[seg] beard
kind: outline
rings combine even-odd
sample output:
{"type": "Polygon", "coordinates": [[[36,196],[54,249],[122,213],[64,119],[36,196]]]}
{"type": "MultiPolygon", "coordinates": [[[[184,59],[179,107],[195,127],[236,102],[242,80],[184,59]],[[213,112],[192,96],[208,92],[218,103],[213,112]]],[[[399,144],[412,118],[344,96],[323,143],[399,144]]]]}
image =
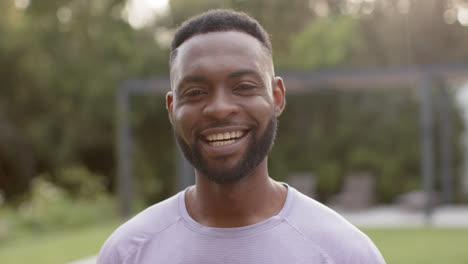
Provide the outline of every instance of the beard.
{"type": "Polygon", "coordinates": [[[194,168],[209,180],[217,184],[231,184],[236,183],[251,173],[265,158],[272,148],[276,136],[277,124],[277,118],[274,114],[262,135],[258,136],[258,128],[249,129],[252,134],[245,152],[238,162],[232,167],[213,167],[202,155],[199,140],[189,146],[174,130],[176,140],[186,159],[191,163],[194,168]]]}

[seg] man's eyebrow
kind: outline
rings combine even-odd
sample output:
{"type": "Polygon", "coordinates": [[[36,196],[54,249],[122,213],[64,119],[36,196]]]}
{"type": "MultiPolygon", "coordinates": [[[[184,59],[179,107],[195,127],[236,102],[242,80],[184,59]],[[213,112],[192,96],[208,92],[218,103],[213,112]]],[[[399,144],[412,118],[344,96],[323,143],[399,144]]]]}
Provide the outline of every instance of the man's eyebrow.
{"type": "Polygon", "coordinates": [[[182,79],[181,83],[188,82],[202,82],[206,81],[206,78],[202,76],[194,75],[188,75],[190,76],[186,76],[182,79]]]}
{"type": "Polygon", "coordinates": [[[185,83],[190,82],[205,82],[206,80],[206,78],[202,76],[194,75],[189,75],[184,77],[176,88],[176,91],[179,91],[181,86],[185,83]]]}
{"type": "Polygon", "coordinates": [[[260,76],[260,74],[256,71],[248,69],[244,70],[241,70],[234,72],[230,74],[229,74],[228,78],[236,78],[240,77],[244,75],[251,75],[260,76]]]}

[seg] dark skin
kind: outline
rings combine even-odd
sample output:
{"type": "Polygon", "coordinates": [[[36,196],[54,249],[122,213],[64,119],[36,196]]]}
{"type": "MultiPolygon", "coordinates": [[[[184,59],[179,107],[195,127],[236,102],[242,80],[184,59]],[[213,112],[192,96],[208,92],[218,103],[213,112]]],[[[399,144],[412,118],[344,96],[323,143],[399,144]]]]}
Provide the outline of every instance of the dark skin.
{"type": "MultiPolygon", "coordinates": [[[[271,118],[281,114],[285,106],[285,89],[282,79],[274,76],[271,56],[257,39],[244,33],[233,31],[197,35],[184,42],[178,49],[178,54],[171,66],[171,90],[166,97],[168,113],[175,132],[187,144],[199,147],[202,158],[215,169],[228,170],[235,167],[245,154],[248,145],[253,139],[255,129],[257,137],[264,133],[271,118]],[[214,135],[239,132],[243,135],[233,143],[217,146],[210,144],[208,138],[214,135]]],[[[269,177],[267,156],[258,166],[237,182],[229,184],[217,184],[195,169],[196,184],[186,192],[186,206],[191,217],[200,224],[211,227],[237,227],[255,224],[277,214],[283,206],[286,198],[287,188],[269,177]]]]}

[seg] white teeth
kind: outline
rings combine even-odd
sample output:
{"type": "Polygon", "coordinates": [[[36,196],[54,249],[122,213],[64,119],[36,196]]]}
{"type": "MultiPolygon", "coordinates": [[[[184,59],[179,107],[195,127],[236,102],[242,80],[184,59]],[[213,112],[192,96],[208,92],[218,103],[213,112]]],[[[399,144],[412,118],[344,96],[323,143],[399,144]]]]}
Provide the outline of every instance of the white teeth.
{"type": "Polygon", "coordinates": [[[233,132],[228,132],[215,134],[207,135],[206,138],[209,142],[213,143],[215,141],[223,141],[223,143],[230,144],[229,142],[234,141],[234,139],[236,139],[241,137],[245,134],[244,133],[243,131],[231,131],[233,132]]]}
{"type": "Polygon", "coordinates": [[[218,141],[210,142],[211,145],[215,147],[216,147],[232,144],[236,141],[234,140],[228,140],[226,141],[218,141]]]}

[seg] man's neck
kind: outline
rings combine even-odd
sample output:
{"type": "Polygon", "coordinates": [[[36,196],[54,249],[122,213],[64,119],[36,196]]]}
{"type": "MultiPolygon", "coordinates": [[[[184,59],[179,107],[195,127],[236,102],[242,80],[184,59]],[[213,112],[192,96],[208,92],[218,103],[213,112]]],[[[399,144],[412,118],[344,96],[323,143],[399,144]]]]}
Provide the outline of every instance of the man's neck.
{"type": "Polygon", "coordinates": [[[268,174],[267,163],[266,159],[250,174],[237,183],[233,184],[217,184],[210,181],[204,176],[196,173],[196,185],[188,190],[185,201],[187,209],[192,218],[203,225],[213,227],[237,227],[249,225],[257,223],[277,214],[282,208],[286,198],[287,188],[271,179],[268,174]]]}

